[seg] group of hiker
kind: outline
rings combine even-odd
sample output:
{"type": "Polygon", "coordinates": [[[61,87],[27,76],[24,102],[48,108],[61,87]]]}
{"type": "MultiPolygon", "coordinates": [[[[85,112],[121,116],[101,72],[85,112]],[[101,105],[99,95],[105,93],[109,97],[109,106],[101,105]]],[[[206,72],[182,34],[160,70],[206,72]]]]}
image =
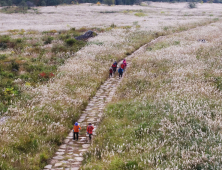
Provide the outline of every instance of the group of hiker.
{"type": "MultiPolygon", "coordinates": [[[[122,77],[124,71],[125,71],[127,64],[125,58],[118,69],[119,77],[119,78],[122,77]]],[[[109,77],[112,77],[113,73],[114,75],[117,69],[117,62],[115,61],[112,65],[109,70],[109,77]]]]}
{"type": "MultiPolygon", "coordinates": [[[[77,140],[78,141],[79,132],[81,129],[80,125],[76,122],[74,125],[73,130],[73,140],[77,140]]],[[[94,127],[93,127],[91,123],[89,123],[87,127],[87,133],[89,136],[89,140],[91,140],[93,132],[94,127]]]]}
{"type": "MultiPolygon", "coordinates": [[[[77,140],[78,141],[79,132],[81,129],[80,125],[76,122],[74,125],[73,130],[73,140],[77,140]]],[[[122,77],[124,71],[125,71],[127,64],[125,58],[118,69],[119,77],[119,78],[122,77]]],[[[116,60],[112,65],[109,70],[109,77],[112,77],[113,73],[114,75],[116,71],[118,66],[116,60]]],[[[87,133],[89,136],[89,140],[93,139],[92,138],[93,130],[94,128],[90,122],[87,127],[87,133]]]]}

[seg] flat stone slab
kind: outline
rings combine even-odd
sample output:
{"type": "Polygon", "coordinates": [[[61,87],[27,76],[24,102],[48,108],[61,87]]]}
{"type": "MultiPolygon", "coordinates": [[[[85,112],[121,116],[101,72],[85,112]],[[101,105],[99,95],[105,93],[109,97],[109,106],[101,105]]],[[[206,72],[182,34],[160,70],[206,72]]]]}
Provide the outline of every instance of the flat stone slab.
{"type": "Polygon", "coordinates": [[[84,110],[89,111],[93,109],[91,108],[88,108],[84,110]]]}
{"type": "Polygon", "coordinates": [[[71,140],[69,139],[65,139],[64,142],[66,144],[71,140]]]}
{"type": "Polygon", "coordinates": [[[85,148],[89,148],[90,146],[90,144],[83,144],[82,147],[85,148]]]}
{"type": "Polygon", "coordinates": [[[83,138],[79,140],[81,141],[79,142],[84,141],[85,141],[85,138],[83,138]]]}
{"type": "Polygon", "coordinates": [[[60,148],[64,148],[62,149],[66,148],[66,145],[65,144],[63,145],[61,145],[60,148]]]}
{"type": "Polygon", "coordinates": [[[51,169],[52,167],[52,165],[48,165],[43,168],[47,169],[51,169]]]}
{"type": "Polygon", "coordinates": [[[59,155],[63,155],[65,153],[63,152],[56,152],[55,154],[59,155]]]}
{"type": "Polygon", "coordinates": [[[58,160],[64,159],[64,157],[62,156],[56,156],[52,158],[58,160]]]}
{"type": "Polygon", "coordinates": [[[71,168],[71,170],[79,170],[79,168],[77,167],[73,167],[75,168],[71,168]]]}
{"type": "Polygon", "coordinates": [[[86,121],[94,121],[95,118],[90,118],[86,121]]]}
{"type": "Polygon", "coordinates": [[[59,162],[61,163],[57,163],[56,162],[55,167],[59,167],[63,165],[63,163],[59,162]]]}
{"type": "Polygon", "coordinates": [[[78,165],[82,163],[80,162],[74,162],[76,163],[72,163],[72,165],[78,165]]]}
{"type": "Polygon", "coordinates": [[[81,162],[81,160],[82,162],[84,158],[82,157],[75,157],[74,159],[77,161],[81,162]]]}

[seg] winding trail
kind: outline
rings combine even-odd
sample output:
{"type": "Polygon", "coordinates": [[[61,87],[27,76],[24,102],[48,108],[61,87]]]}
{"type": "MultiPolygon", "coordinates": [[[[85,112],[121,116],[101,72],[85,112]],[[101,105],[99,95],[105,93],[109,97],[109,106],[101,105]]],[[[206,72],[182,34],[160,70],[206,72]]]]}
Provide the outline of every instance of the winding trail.
{"type": "MultiPolygon", "coordinates": [[[[101,120],[106,104],[110,102],[115,94],[117,88],[123,78],[119,79],[117,72],[116,75],[106,81],[100,88],[97,92],[95,96],[90,100],[88,105],[77,122],[79,123],[82,128],[80,132],[78,141],[73,141],[73,134],[72,129],[69,134],[64,141],[55,154],[55,156],[50,160],[50,164],[44,167],[44,170],[78,170],[82,164],[83,158],[83,154],[86,152],[93,142],[93,138],[96,137],[96,130],[101,120]],[[92,123],[94,127],[93,136],[91,143],[88,139],[88,135],[86,134],[86,130],[88,123],[92,123]]],[[[140,55],[138,54],[146,52],[146,47],[155,43],[164,37],[160,37],[155,39],[149,43],[144,45],[130,55],[125,58],[128,64],[126,68],[130,67],[131,61],[135,55],[140,55]]],[[[121,60],[118,64],[119,67],[122,62],[121,60]]],[[[124,78],[124,73],[123,76],[124,78]]]]}

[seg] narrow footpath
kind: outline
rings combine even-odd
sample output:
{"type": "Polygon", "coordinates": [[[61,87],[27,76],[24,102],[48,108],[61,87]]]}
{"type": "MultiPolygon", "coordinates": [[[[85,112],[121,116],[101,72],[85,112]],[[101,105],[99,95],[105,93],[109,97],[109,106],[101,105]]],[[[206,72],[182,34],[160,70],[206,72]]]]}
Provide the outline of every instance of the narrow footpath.
{"type": "MultiPolygon", "coordinates": [[[[73,141],[73,133],[71,129],[71,131],[57,151],[55,156],[51,159],[50,164],[44,167],[44,170],[79,170],[83,160],[83,155],[88,149],[92,145],[93,140],[96,136],[96,130],[99,124],[105,108],[106,104],[110,102],[115,94],[117,88],[123,78],[119,79],[118,73],[117,71],[114,77],[108,79],[100,88],[97,92],[95,96],[90,100],[88,105],[77,122],[78,122],[81,127],[82,128],[80,132],[78,141],[73,141]],[[86,134],[86,130],[88,123],[92,123],[94,127],[92,140],[91,143],[88,139],[88,135],[86,134]]],[[[132,54],[126,57],[127,65],[127,69],[130,65],[130,62],[133,57],[140,54],[145,52],[147,46],[157,42],[161,37],[160,37],[141,47],[132,54]]],[[[122,62],[121,60],[118,64],[118,68],[122,62]]],[[[108,75],[108,68],[107,73],[108,75]]],[[[124,78],[124,73],[123,76],[124,78]]]]}

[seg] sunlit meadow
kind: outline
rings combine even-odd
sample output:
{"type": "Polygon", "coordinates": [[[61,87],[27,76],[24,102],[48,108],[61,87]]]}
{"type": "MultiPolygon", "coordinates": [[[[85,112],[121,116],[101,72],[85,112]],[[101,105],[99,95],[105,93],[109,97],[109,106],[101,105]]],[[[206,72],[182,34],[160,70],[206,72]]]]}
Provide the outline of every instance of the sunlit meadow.
{"type": "MultiPolygon", "coordinates": [[[[58,52],[55,57],[67,59],[64,64],[57,69],[55,76],[45,83],[34,86],[21,82],[18,78],[14,81],[22,89],[21,100],[13,104],[3,116],[10,116],[7,122],[0,127],[0,169],[42,169],[53,154],[78,118],[88,101],[95,93],[98,88],[108,77],[108,68],[114,60],[119,61],[136,50],[141,46],[162,35],[169,35],[168,37],[153,46],[147,47],[146,53],[137,56],[129,68],[114,101],[119,103],[109,106],[98,136],[95,141],[95,145],[85,161],[84,169],[124,169],[169,168],[176,167],[184,169],[201,166],[219,167],[220,157],[218,140],[220,135],[218,127],[219,122],[220,94],[220,71],[219,58],[220,50],[216,50],[220,42],[219,38],[221,28],[218,20],[221,16],[220,5],[208,4],[199,4],[197,9],[188,9],[185,3],[177,4],[153,3],[151,5],[139,6],[98,6],[89,4],[38,8],[39,14],[26,15],[22,14],[0,14],[4,21],[0,20],[0,30],[2,34],[8,34],[9,29],[24,29],[28,32],[34,30],[41,31],[54,29],[61,30],[68,30],[73,27],[83,29],[92,28],[99,33],[96,37],[89,39],[86,45],[76,53],[66,52],[58,52]],[[206,44],[196,41],[199,39],[206,39],[206,44]],[[178,33],[189,29],[193,29],[184,33],[178,33]],[[203,163],[205,157],[210,159],[203,163]],[[213,58],[208,57],[213,52],[213,58]],[[127,101],[122,101],[123,96],[127,101]]],[[[11,49],[6,49],[3,53],[10,53],[11,49]]],[[[31,36],[40,37],[32,32],[31,36]]],[[[61,44],[62,42],[58,40],[54,43],[61,44]]]]}

